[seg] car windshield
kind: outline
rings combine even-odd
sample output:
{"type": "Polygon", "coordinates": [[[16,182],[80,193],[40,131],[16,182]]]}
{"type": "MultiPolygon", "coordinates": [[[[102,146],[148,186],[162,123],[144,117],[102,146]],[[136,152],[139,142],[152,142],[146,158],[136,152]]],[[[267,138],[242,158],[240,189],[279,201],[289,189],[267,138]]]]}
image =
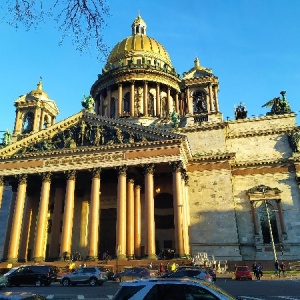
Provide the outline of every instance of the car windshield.
{"type": "Polygon", "coordinates": [[[18,269],[16,266],[15,268],[11,268],[8,272],[3,275],[6,276],[7,276],[11,274],[17,270],[18,269]]]}

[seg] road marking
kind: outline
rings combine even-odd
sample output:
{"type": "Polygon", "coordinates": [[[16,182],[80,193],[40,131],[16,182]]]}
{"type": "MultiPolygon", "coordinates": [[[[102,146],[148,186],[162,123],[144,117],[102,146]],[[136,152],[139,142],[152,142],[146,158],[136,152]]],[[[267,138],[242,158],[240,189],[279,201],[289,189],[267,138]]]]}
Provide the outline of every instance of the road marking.
{"type": "Polygon", "coordinates": [[[54,295],[47,295],[46,299],[53,299],[54,297],[54,295]]]}
{"type": "Polygon", "coordinates": [[[84,299],[86,298],[82,295],[77,295],[77,299],[84,299]]]}

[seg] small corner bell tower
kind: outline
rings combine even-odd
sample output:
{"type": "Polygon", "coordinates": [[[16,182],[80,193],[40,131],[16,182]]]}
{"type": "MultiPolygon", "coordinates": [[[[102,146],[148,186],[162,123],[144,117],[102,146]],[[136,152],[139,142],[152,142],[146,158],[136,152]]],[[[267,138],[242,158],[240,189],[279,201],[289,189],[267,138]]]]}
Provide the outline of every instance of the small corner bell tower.
{"type": "Polygon", "coordinates": [[[15,102],[16,112],[16,117],[14,126],[13,137],[13,141],[19,140],[31,134],[42,130],[54,124],[56,117],[59,112],[58,108],[55,101],[51,100],[47,94],[43,90],[42,78],[40,80],[36,89],[24,95],[19,97],[15,102]]]}
{"type": "Polygon", "coordinates": [[[196,124],[204,122],[218,122],[222,121],[222,115],[219,110],[218,95],[219,87],[219,83],[218,78],[213,74],[212,69],[201,66],[201,65],[199,60],[197,56],[194,61],[194,67],[187,72],[183,73],[183,76],[181,84],[181,89],[184,93],[186,101],[187,110],[186,113],[192,120],[191,124],[196,124]]]}

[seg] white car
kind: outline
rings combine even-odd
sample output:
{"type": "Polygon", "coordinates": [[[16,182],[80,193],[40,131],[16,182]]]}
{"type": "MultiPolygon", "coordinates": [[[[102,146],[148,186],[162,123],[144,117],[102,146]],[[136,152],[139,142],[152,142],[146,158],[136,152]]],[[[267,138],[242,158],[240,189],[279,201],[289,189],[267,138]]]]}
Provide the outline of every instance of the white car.
{"type": "Polygon", "coordinates": [[[222,300],[232,300],[237,299],[215,285],[201,280],[189,278],[150,278],[120,283],[120,288],[111,300],[121,300],[125,299],[130,300],[158,300],[156,299],[165,300],[195,300],[199,299],[222,300]]]}

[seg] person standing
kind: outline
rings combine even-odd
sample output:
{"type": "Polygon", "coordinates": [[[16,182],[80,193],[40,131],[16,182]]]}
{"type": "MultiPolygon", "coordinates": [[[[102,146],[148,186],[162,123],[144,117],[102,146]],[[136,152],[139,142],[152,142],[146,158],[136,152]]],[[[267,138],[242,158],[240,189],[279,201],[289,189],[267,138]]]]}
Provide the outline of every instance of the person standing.
{"type": "Polygon", "coordinates": [[[286,266],[284,260],[282,260],[280,267],[281,271],[283,276],[285,276],[286,272],[286,266]]]}

